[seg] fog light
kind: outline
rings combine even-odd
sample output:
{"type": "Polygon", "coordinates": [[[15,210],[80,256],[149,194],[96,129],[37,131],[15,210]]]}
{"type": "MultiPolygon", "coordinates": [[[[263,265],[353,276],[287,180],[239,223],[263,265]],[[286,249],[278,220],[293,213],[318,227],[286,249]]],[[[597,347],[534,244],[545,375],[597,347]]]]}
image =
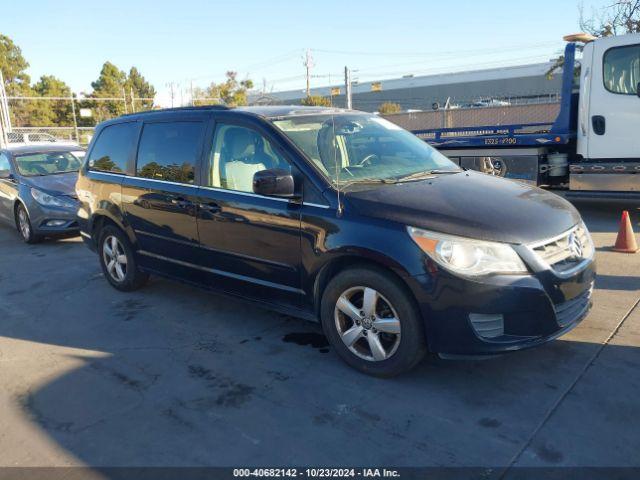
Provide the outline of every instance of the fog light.
{"type": "Polygon", "coordinates": [[[471,323],[477,335],[483,338],[495,338],[504,335],[504,319],[502,314],[481,314],[473,313],[469,315],[471,323]]]}
{"type": "Polygon", "coordinates": [[[68,222],[65,220],[50,220],[46,222],[46,226],[49,227],[58,227],[62,226],[68,222]]]}

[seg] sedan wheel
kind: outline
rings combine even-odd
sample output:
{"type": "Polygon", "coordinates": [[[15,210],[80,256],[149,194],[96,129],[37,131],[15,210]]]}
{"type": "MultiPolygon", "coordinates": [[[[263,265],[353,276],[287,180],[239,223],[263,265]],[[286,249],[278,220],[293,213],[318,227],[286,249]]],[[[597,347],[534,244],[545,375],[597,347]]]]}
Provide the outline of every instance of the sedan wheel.
{"type": "Polygon", "coordinates": [[[24,208],[20,207],[18,210],[18,223],[19,229],[24,240],[27,241],[31,238],[31,227],[29,222],[28,215],[24,208]]]}
{"type": "Polygon", "coordinates": [[[108,273],[114,281],[121,283],[125,280],[127,271],[127,263],[128,263],[124,248],[118,239],[114,235],[109,235],[104,238],[102,251],[104,264],[106,267],[108,273]]]}
{"type": "Polygon", "coordinates": [[[348,289],[339,296],[335,306],[334,317],[336,329],[342,341],[349,350],[358,357],[371,362],[378,362],[390,358],[397,351],[401,337],[401,323],[397,312],[390,301],[372,287],[357,286],[348,289]]]}
{"type": "Polygon", "coordinates": [[[34,233],[29,217],[29,215],[25,207],[21,203],[17,207],[15,216],[16,226],[19,232],[25,243],[31,244],[39,242],[42,238],[40,236],[34,233]]]}

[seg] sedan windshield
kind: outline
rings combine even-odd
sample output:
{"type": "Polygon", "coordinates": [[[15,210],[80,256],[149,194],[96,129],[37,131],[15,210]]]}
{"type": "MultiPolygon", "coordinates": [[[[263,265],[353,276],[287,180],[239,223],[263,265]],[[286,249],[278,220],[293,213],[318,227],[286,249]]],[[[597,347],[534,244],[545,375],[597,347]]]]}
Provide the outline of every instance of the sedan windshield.
{"type": "Polygon", "coordinates": [[[37,176],[58,174],[78,171],[82,162],[70,152],[47,152],[41,153],[22,155],[16,157],[16,163],[20,174],[26,176],[37,176]]]}
{"type": "Polygon", "coordinates": [[[429,174],[457,172],[461,170],[446,157],[412,134],[392,123],[375,115],[343,113],[288,117],[274,120],[273,123],[293,141],[334,185],[342,185],[355,183],[408,181],[417,180],[429,174]]]}

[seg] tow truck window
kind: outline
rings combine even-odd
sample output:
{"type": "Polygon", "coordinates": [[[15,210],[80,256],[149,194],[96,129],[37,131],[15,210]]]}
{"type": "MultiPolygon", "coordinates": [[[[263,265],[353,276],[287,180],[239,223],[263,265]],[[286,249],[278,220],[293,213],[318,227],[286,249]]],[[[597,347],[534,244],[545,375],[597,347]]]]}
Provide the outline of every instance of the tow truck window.
{"type": "Polygon", "coordinates": [[[616,94],[633,95],[637,95],[637,87],[640,80],[640,45],[630,45],[632,46],[616,47],[606,51],[603,60],[603,74],[604,86],[608,91],[616,94]]]}

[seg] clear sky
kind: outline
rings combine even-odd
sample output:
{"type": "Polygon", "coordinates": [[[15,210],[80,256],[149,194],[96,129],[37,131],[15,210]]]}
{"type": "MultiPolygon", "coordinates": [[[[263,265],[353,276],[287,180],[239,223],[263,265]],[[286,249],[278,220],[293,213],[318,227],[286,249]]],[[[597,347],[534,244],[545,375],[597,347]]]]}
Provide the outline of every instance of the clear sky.
{"type": "MultiPolygon", "coordinates": [[[[353,77],[362,81],[401,76],[545,61],[562,51],[562,35],[578,31],[579,0],[449,0],[408,0],[378,1],[374,0],[256,1],[141,0],[89,2],[85,0],[53,1],[22,0],[3,2],[0,32],[11,37],[21,48],[30,65],[29,74],[35,79],[43,74],[52,74],[66,81],[75,92],[90,91],[90,83],[97,77],[102,64],[109,60],[125,71],[134,64],[166,99],[169,81],[178,83],[176,90],[187,91],[192,81],[197,87],[221,80],[226,70],[237,70],[242,77],[249,76],[260,89],[266,80],[267,90],[304,89],[303,53],[310,48],[314,62],[312,87],[340,82],[344,65],[356,70],[353,77]]],[[[608,0],[584,0],[585,14],[612,2],[608,0]]]]}

